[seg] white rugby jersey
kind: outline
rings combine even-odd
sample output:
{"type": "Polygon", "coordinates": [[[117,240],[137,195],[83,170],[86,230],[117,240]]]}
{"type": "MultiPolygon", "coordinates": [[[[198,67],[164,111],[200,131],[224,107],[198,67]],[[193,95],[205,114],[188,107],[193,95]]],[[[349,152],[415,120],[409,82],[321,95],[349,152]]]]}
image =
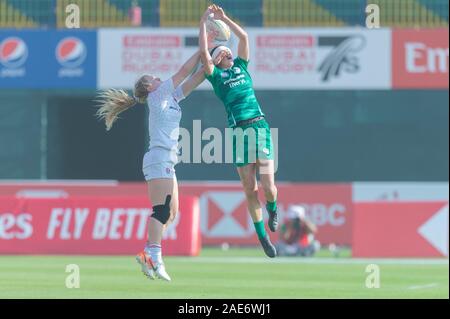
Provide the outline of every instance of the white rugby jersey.
{"type": "Polygon", "coordinates": [[[178,103],[185,98],[180,84],[175,90],[172,78],[162,82],[157,89],[149,94],[147,99],[149,111],[149,151],[147,155],[147,163],[159,163],[169,161],[176,163],[179,134],[179,128],[182,112],[178,103]]]}

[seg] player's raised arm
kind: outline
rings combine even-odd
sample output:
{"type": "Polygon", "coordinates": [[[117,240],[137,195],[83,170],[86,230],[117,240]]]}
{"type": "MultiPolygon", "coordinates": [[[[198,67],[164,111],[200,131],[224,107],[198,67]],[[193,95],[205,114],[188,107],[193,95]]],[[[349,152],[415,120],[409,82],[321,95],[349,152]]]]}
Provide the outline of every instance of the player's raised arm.
{"type": "Polygon", "coordinates": [[[200,69],[191,77],[185,82],[183,83],[182,88],[183,93],[184,97],[186,97],[196,88],[205,80],[205,71],[203,67],[200,69]]]}
{"type": "Polygon", "coordinates": [[[228,25],[233,33],[239,38],[238,51],[238,56],[247,61],[249,60],[249,55],[250,55],[248,35],[244,29],[243,29],[236,23],[225,14],[223,9],[216,5],[212,5],[212,11],[214,14],[214,18],[221,20],[228,25]]]}
{"type": "Polygon", "coordinates": [[[183,65],[180,69],[172,78],[174,87],[176,88],[177,87],[192,73],[194,69],[197,65],[200,59],[200,52],[198,51],[188,59],[183,65]]]}
{"type": "Polygon", "coordinates": [[[210,54],[208,48],[208,37],[206,27],[206,22],[208,18],[212,11],[211,12],[211,5],[205,12],[202,17],[200,21],[199,41],[200,57],[201,61],[204,66],[204,70],[206,74],[211,75],[214,69],[214,65],[210,54]]]}

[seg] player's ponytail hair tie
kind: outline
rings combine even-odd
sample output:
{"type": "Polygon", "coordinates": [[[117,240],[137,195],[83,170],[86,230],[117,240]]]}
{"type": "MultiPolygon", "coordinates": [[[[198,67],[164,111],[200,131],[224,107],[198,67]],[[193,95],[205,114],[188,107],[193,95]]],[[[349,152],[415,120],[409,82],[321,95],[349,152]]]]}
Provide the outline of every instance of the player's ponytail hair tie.
{"type": "Polygon", "coordinates": [[[137,104],[142,104],[146,103],[147,99],[147,96],[143,97],[139,97],[135,95],[134,94],[132,98],[134,99],[136,105],[137,104]]]}
{"type": "Polygon", "coordinates": [[[101,92],[98,96],[99,108],[96,113],[97,117],[102,120],[105,120],[106,130],[110,130],[115,121],[119,118],[118,115],[136,104],[140,101],[137,97],[128,95],[124,90],[109,89],[101,92]]]}

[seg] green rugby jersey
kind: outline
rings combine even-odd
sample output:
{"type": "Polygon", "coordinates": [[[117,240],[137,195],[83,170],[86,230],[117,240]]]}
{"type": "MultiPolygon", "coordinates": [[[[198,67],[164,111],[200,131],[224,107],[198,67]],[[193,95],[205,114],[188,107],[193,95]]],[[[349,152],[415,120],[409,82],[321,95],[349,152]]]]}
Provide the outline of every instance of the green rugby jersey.
{"type": "Polygon", "coordinates": [[[253,89],[253,85],[251,77],[247,69],[248,62],[239,57],[234,60],[234,65],[228,70],[221,69],[215,66],[212,75],[206,75],[206,77],[211,83],[217,97],[224,103],[228,118],[228,125],[231,127],[235,127],[237,122],[264,115],[257,100],[253,89]]]}

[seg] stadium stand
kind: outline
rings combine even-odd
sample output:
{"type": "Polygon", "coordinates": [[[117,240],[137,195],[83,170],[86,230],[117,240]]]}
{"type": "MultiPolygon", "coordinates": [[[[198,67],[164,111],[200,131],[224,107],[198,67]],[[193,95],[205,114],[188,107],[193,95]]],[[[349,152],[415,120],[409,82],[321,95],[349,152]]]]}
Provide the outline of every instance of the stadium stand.
{"type": "Polygon", "coordinates": [[[45,21],[39,21],[37,12],[40,10],[36,7],[30,11],[32,3],[36,4],[36,2],[29,1],[26,3],[23,1],[14,1],[14,4],[10,1],[4,0],[0,0],[0,28],[34,28],[43,25],[45,21]]]}
{"type": "MultiPolygon", "coordinates": [[[[211,2],[207,0],[160,0],[160,9],[161,27],[172,27],[197,26],[200,17],[204,10],[211,2]]],[[[240,0],[219,0],[214,2],[222,7],[238,22],[247,26],[262,26],[262,6],[263,0],[248,0],[244,2],[240,0]]]]}
{"type": "Polygon", "coordinates": [[[380,13],[382,24],[387,27],[424,27],[428,28],[441,27],[448,27],[448,9],[449,1],[431,0],[404,0],[400,1],[384,0],[372,0],[371,3],[378,4],[380,7],[380,13]]]}
{"type": "Polygon", "coordinates": [[[325,8],[314,1],[310,0],[295,1],[289,0],[264,0],[264,26],[269,27],[280,27],[287,26],[291,27],[298,26],[318,26],[318,25],[326,27],[337,26],[344,26],[345,22],[340,19],[330,11],[325,8]]]}
{"type": "Polygon", "coordinates": [[[77,4],[80,8],[80,23],[83,27],[88,28],[102,27],[107,26],[111,27],[128,26],[129,24],[127,11],[120,8],[115,4],[110,1],[102,0],[91,1],[87,0],[59,0],[57,3],[57,27],[62,29],[65,25],[65,19],[66,15],[65,10],[66,6],[70,4],[77,4]]]}
{"type": "MultiPolygon", "coordinates": [[[[236,20],[244,26],[289,27],[332,27],[364,25],[365,19],[365,7],[369,2],[380,5],[381,23],[383,27],[448,27],[448,18],[449,2],[445,0],[338,0],[245,0],[217,0],[216,3],[222,6],[236,20]]],[[[0,0],[0,28],[45,28],[52,27],[63,28],[66,15],[65,9],[68,4],[73,3],[79,5],[81,12],[81,24],[83,28],[110,27],[117,27],[130,26],[128,12],[133,0],[41,0],[37,1],[25,0],[0,0]],[[50,12],[56,13],[51,16],[50,12]]],[[[197,25],[199,17],[204,9],[212,1],[208,0],[141,0],[139,3],[142,8],[142,20],[144,26],[179,27],[192,27],[197,25]]]]}

